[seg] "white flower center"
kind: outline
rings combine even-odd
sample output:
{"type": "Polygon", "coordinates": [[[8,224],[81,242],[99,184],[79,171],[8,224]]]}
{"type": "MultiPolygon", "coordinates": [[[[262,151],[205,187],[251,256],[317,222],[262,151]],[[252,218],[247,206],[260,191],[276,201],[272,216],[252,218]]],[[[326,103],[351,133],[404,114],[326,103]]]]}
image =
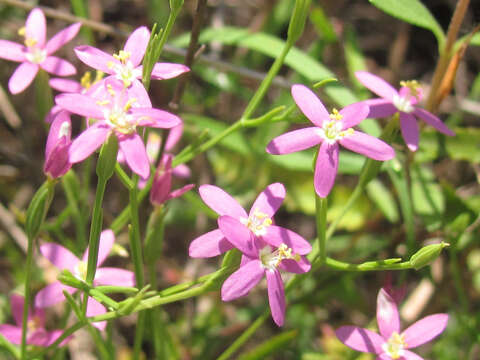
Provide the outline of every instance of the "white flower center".
{"type": "Polygon", "coordinates": [[[247,218],[240,218],[240,222],[246,226],[257,236],[262,236],[266,235],[267,230],[265,229],[272,224],[272,220],[268,216],[267,214],[261,212],[257,209],[255,209],[254,213],[247,218]]]}
{"type": "Polygon", "coordinates": [[[47,54],[46,50],[37,48],[38,47],[34,46],[28,48],[28,53],[25,54],[26,59],[30,62],[32,63],[39,64],[43,62],[46,58],[47,54]]]}
{"type": "Polygon", "coordinates": [[[73,275],[78,279],[84,281],[86,280],[87,270],[87,263],[82,261],[81,261],[77,263],[78,264],[74,267],[74,271],[73,275]]]}
{"type": "Polygon", "coordinates": [[[143,74],[140,69],[134,67],[133,63],[129,59],[132,53],[121,50],[118,54],[114,54],[113,57],[121,62],[119,63],[110,62],[106,65],[114,72],[117,79],[122,81],[125,87],[129,87],[135,79],[136,79],[143,74]]]}
{"type": "Polygon", "coordinates": [[[331,121],[324,121],[321,128],[317,130],[319,134],[323,139],[325,141],[329,144],[333,144],[347,136],[353,134],[354,130],[350,128],[346,130],[341,130],[343,129],[343,125],[342,121],[343,117],[335,108],[330,116],[331,121]]]}
{"type": "Polygon", "coordinates": [[[382,345],[382,348],[385,353],[392,359],[398,359],[403,356],[404,352],[405,347],[406,348],[407,344],[406,344],[404,339],[404,335],[400,335],[396,332],[393,332],[388,341],[382,345]]]}
{"type": "Polygon", "coordinates": [[[394,95],[392,101],[394,105],[398,110],[406,113],[410,113],[414,111],[414,108],[409,98],[410,97],[403,97],[398,95],[394,95]]]}
{"type": "Polygon", "coordinates": [[[134,117],[128,113],[133,104],[137,101],[135,98],[131,98],[123,105],[119,105],[116,100],[118,99],[116,93],[111,86],[107,86],[107,91],[109,92],[110,96],[114,98],[112,101],[108,100],[97,101],[97,104],[101,106],[105,106],[105,109],[103,111],[104,118],[108,125],[115,130],[120,133],[125,135],[130,134],[136,131],[137,122],[134,117]]]}
{"type": "Polygon", "coordinates": [[[268,270],[274,270],[278,267],[282,260],[287,259],[293,259],[296,261],[300,261],[300,256],[297,254],[293,254],[293,250],[286,245],[282,243],[274,252],[270,246],[267,246],[260,250],[260,259],[264,268],[268,270]]]}

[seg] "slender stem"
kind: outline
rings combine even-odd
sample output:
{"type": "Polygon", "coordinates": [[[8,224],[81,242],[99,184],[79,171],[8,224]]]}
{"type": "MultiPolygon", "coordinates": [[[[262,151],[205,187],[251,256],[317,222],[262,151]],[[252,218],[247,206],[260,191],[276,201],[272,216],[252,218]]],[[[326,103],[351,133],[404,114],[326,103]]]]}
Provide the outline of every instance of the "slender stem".
{"type": "Polygon", "coordinates": [[[357,186],[352,193],[349,198],[347,202],[343,208],[341,212],[329,226],[327,231],[326,234],[326,238],[328,239],[332,236],[336,229],[338,225],[343,218],[362,194],[364,190],[362,186],[357,185],[357,186]]]}
{"type": "Polygon", "coordinates": [[[319,256],[320,260],[319,260],[321,264],[325,264],[326,260],[326,242],[328,237],[326,232],[327,218],[327,213],[328,203],[327,198],[323,198],[315,194],[316,206],[316,220],[317,236],[319,247],[319,256]]]}
{"type": "Polygon", "coordinates": [[[25,293],[23,310],[22,327],[21,351],[20,352],[22,360],[27,359],[26,343],[27,335],[28,320],[29,306],[31,294],[30,286],[32,271],[33,259],[33,255],[34,239],[29,237],[28,240],[27,255],[26,262],[25,289],[24,291],[25,293]]]}
{"type": "Polygon", "coordinates": [[[367,262],[360,264],[352,264],[339,261],[331,258],[326,258],[326,265],[331,268],[335,270],[344,271],[352,271],[357,272],[372,271],[395,270],[399,270],[412,269],[413,267],[409,261],[399,262],[401,260],[400,258],[396,259],[383,260],[367,262]]]}
{"type": "Polygon", "coordinates": [[[138,314],[134,339],[134,343],[133,350],[132,359],[137,360],[141,358],[141,352],[144,332],[146,319],[147,311],[140,311],[138,314]]]}

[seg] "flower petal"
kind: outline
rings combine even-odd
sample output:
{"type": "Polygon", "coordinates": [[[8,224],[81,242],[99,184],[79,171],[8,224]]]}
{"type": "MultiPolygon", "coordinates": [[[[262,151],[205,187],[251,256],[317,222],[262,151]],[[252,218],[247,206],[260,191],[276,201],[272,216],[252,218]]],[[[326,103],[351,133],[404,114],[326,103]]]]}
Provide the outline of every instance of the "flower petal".
{"type": "Polygon", "coordinates": [[[139,175],[141,178],[145,179],[149,177],[150,173],[150,166],[148,158],[142,138],[136,133],[119,138],[119,148],[123,151],[125,158],[126,162],[132,171],[139,175]]]}
{"type": "Polygon", "coordinates": [[[181,137],[183,133],[183,128],[184,126],[183,122],[178,125],[170,129],[165,145],[165,151],[171,151],[176,144],[177,144],[181,137]]]}
{"type": "Polygon", "coordinates": [[[118,268],[105,267],[101,267],[96,270],[95,277],[94,281],[95,285],[103,285],[120,286],[131,287],[135,286],[135,274],[131,271],[126,270],[118,268]]]}
{"type": "Polygon", "coordinates": [[[267,145],[266,150],[268,153],[276,155],[282,154],[286,154],[303,150],[319,144],[322,140],[322,137],[319,135],[317,127],[309,127],[300,129],[285,133],[275,138],[267,145]]]}
{"type": "Polygon", "coordinates": [[[413,115],[402,112],[400,112],[400,122],[401,132],[402,136],[410,151],[416,151],[418,147],[419,135],[419,130],[417,122],[413,115]]]}
{"type": "Polygon", "coordinates": [[[341,145],[354,152],[359,153],[375,160],[382,161],[390,160],[395,156],[395,152],[392,147],[381,140],[377,138],[359,131],[355,130],[353,134],[348,135],[339,141],[341,145]]]}
{"type": "Polygon", "coordinates": [[[7,324],[4,324],[0,325],[0,334],[1,334],[10,342],[15,345],[20,345],[22,340],[22,328],[19,326],[15,326],[7,324]]]}
{"type": "Polygon", "coordinates": [[[181,164],[172,169],[173,176],[179,178],[186,179],[190,177],[191,176],[191,172],[189,167],[184,164],[181,164]]]}
{"type": "Polygon", "coordinates": [[[310,243],[298,234],[288,229],[274,225],[271,225],[266,228],[266,235],[262,236],[262,239],[267,243],[273,246],[278,248],[282,244],[284,244],[291,248],[295,254],[304,255],[309,253],[312,249],[310,243]]]}
{"type": "Polygon", "coordinates": [[[285,298],[284,287],[280,272],[276,270],[269,270],[265,271],[267,282],[268,295],[271,312],[272,317],[275,323],[279,326],[283,326],[284,322],[286,305],[285,298]]]}
{"type": "Polygon", "coordinates": [[[377,298],[377,322],[379,329],[381,335],[386,339],[390,338],[393,332],[400,333],[400,320],[397,305],[394,299],[382,288],[379,292],[377,298]]]}
{"type": "Polygon", "coordinates": [[[288,259],[283,259],[279,266],[282,270],[293,273],[298,274],[306,273],[306,272],[310,271],[311,267],[310,263],[306,257],[302,256],[301,255],[300,260],[288,259]]]}
{"type": "Polygon", "coordinates": [[[379,354],[383,353],[382,345],[385,341],[380,335],[370,330],[354,326],[343,326],[336,330],[336,335],[340,341],[349,347],[353,349],[358,351],[379,354]]]}
{"type": "Polygon", "coordinates": [[[324,120],[329,120],[329,114],[323,104],[313,91],[303,85],[299,84],[294,84],[291,89],[291,93],[297,105],[308,119],[314,124],[321,127],[324,120]]]}
{"type": "MultiPolygon", "coordinates": [[[[91,317],[103,314],[107,312],[106,308],[100,303],[94,299],[90,297],[89,297],[87,301],[87,306],[86,315],[87,317],[91,317]]],[[[95,322],[91,324],[101,331],[105,330],[107,323],[107,321],[102,321],[98,322],[95,322]]]]}
{"type": "Polygon", "coordinates": [[[326,197],[330,192],[334,184],[338,168],[339,148],[337,143],[330,145],[324,141],[320,147],[316,163],[314,177],[314,185],[316,193],[321,197],[326,197]]]}
{"type": "Polygon", "coordinates": [[[281,205],[285,197],[286,193],[284,185],[280,183],[274,183],[267,186],[265,190],[258,195],[252,206],[250,212],[251,216],[257,209],[261,212],[266,214],[269,218],[273,217],[276,212],[281,205]]]}
{"type": "Polygon", "coordinates": [[[228,241],[234,245],[238,249],[243,253],[248,256],[254,258],[258,257],[258,250],[252,238],[252,232],[244,225],[238,220],[228,215],[223,215],[217,219],[219,228],[228,241]]]}
{"type": "Polygon", "coordinates": [[[25,61],[25,47],[22,45],[11,41],[5,40],[0,40],[0,58],[7,60],[18,62],[22,62],[25,61]]]}
{"type": "MultiPolygon", "coordinates": [[[[108,256],[109,255],[115,241],[115,236],[113,231],[109,229],[102,231],[100,235],[98,255],[97,262],[97,267],[102,265],[108,256]]],[[[83,263],[88,261],[89,248],[87,248],[82,258],[83,263]]]]}
{"type": "Polygon", "coordinates": [[[414,348],[430,341],[442,333],[445,329],[447,325],[448,321],[448,314],[439,313],[441,314],[436,314],[427,316],[419,320],[413,324],[403,331],[404,338],[406,345],[407,349],[414,348]]]}
{"type": "Polygon", "coordinates": [[[68,76],[76,74],[76,68],[69,62],[55,56],[48,56],[41,64],[40,62],[40,67],[46,71],[57,76],[68,76]]]}
{"type": "Polygon", "coordinates": [[[78,93],[82,91],[83,89],[80,83],[77,81],[69,79],[59,78],[53,78],[49,80],[49,85],[54,89],[61,92],[74,93],[78,93]]]}
{"type": "Polygon", "coordinates": [[[40,48],[44,48],[46,37],[46,19],[44,14],[42,10],[38,8],[34,8],[29,14],[26,20],[25,29],[26,32],[25,35],[27,39],[34,39],[37,41],[36,46],[40,48]]]}
{"type": "Polygon", "coordinates": [[[108,126],[101,122],[93,125],[88,128],[77,137],[72,143],[69,150],[69,160],[71,163],[75,163],[83,161],[85,159],[98,149],[106,140],[111,130],[108,126]]]}
{"type": "Polygon", "coordinates": [[[75,47],[74,51],[79,59],[84,63],[89,66],[93,68],[105,72],[103,73],[111,74],[113,73],[108,64],[112,62],[117,63],[119,62],[112,56],[96,48],[91,46],[84,45],[82,46],[75,47]]]}
{"type": "Polygon", "coordinates": [[[13,94],[17,94],[21,92],[27,88],[31,83],[35,77],[39,69],[39,65],[27,62],[22,62],[16,69],[10,78],[8,83],[9,91],[13,94]]]}
{"type": "Polygon", "coordinates": [[[141,82],[135,79],[127,90],[128,94],[128,98],[133,98],[137,99],[133,106],[144,108],[151,108],[152,106],[149,96],[145,88],[141,82]]]}
{"type": "Polygon", "coordinates": [[[40,246],[40,251],[44,257],[45,257],[55,266],[60,270],[67,269],[71,272],[74,272],[76,265],[81,261],[74,254],[64,247],[58,244],[50,242],[46,242],[40,246]]]}
{"type": "Polygon", "coordinates": [[[44,308],[52,306],[57,304],[65,300],[64,296],[63,291],[64,290],[71,294],[76,293],[77,289],[70,287],[64,285],[57,281],[48,285],[39,291],[35,297],[35,306],[40,308],[44,308]]]}
{"type": "Polygon", "coordinates": [[[369,113],[369,109],[368,105],[364,102],[359,102],[348,105],[338,112],[344,117],[342,118],[343,130],[353,127],[357,125],[367,117],[369,113]]]}
{"type": "Polygon", "coordinates": [[[19,326],[23,325],[22,324],[23,315],[24,297],[20,295],[13,293],[10,297],[10,301],[12,316],[14,317],[15,323],[19,326]]]}
{"type": "Polygon", "coordinates": [[[170,63],[156,63],[153,68],[151,75],[151,78],[154,79],[161,80],[174,78],[182,74],[190,71],[189,67],[182,64],[170,63]]]}
{"type": "Polygon", "coordinates": [[[138,123],[139,126],[144,126],[158,128],[171,128],[181,124],[181,119],[177,116],[169,112],[163,110],[152,108],[132,108],[131,113],[139,120],[138,123]]]}
{"type": "Polygon", "coordinates": [[[45,156],[47,159],[50,155],[53,149],[61,138],[64,136],[69,143],[71,136],[71,122],[69,113],[61,109],[55,116],[51,124],[46,144],[45,152],[45,156]],[[59,133],[64,131],[65,129],[70,130],[65,133],[59,133]]]}
{"type": "Polygon", "coordinates": [[[217,256],[235,247],[230,243],[219,229],[214,230],[209,232],[198,237],[191,242],[189,248],[189,256],[193,258],[207,258],[217,256]]]}
{"type": "MultiPolygon", "coordinates": [[[[46,333],[47,337],[44,346],[49,346],[55,342],[63,333],[63,331],[61,330],[54,330],[46,333]]],[[[68,336],[61,342],[60,343],[58,346],[63,346],[67,344],[72,338],[73,340],[73,336],[68,336]]]]}
{"type": "Polygon", "coordinates": [[[60,94],[55,97],[55,103],[64,109],[68,111],[82,116],[100,119],[104,119],[104,115],[101,106],[97,104],[95,100],[87,95],[70,93],[72,94],[63,93],[65,94],[60,94]]]}
{"type": "Polygon", "coordinates": [[[57,51],[61,47],[73,39],[78,33],[81,27],[82,23],[74,23],[59,32],[52,37],[47,43],[45,47],[48,55],[50,55],[57,51]]]}
{"type": "Polygon", "coordinates": [[[150,32],[145,26],[141,26],[132,32],[125,43],[124,50],[130,53],[130,60],[135,68],[141,63],[147,48],[148,43],[150,38],[150,32]]]}
{"type": "Polygon", "coordinates": [[[381,98],[377,98],[363,101],[369,106],[369,111],[368,118],[383,118],[388,117],[398,112],[398,109],[393,105],[391,101],[381,98]]]}
{"type": "MultiPolygon", "coordinates": [[[[406,360],[425,360],[422,357],[410,351],[406,350],[404,350],[403,353],[402,358],[406,360]]],[[[390,358],[387,359],[390,360],[390,358]]]]}
{"type": "Polygon", "coordinates": [[[220,215],[229,215],[238,219],[248,217],[245,211],[242,207],[236,200],[223,190],[217,186],[211,185],[203,185],[199,187],[199,192],[202,199],[213,211],[220,215]]]}
{"type": "Polygon", "coordinates": [[[370,90],[379,96],[383,98],[391,101],[394,97],[394,96],[398,96],[398,91],[394,88],[387,82],[383,79],[375,75],[365,71],[358,71],[354,74],[361,83],[370,90]]]}
{"type": "Polygon", "coordinates": [[[421,118],[427,123],[442,133],[449,136],[453,136],[456,134],[446,126],[438,117],[431,113],[421,108],[416,108],[413,113],[415,115],[421,118]]]}
{"type": "Polygon", "coordinates": [[[181,188],[177,189],[173,191],[167,196],[167,200],[168,200],[182,196],[185,193],[189,191],[195,187],[195,185],[193,184],[188,184],[181,188]]]}
{"type": "Polygon", "coordinates": [[[247,295],[252,288],[262,279],[265,272],[260,260],[252,260],[243,265],[235,272],[226,279],[221,288],[221,297],[223,301],[230,301],[238,298],[247,295]]]}

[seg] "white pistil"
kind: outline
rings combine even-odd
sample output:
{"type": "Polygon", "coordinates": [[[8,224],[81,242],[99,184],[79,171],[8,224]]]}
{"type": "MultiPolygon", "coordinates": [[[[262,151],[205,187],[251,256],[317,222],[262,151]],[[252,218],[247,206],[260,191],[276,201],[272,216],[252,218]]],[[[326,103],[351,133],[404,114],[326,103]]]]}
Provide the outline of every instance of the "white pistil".
{"type": "Polygon", "coordinates": [[[125,87],[129,87],[136,78],[142,75],[141,70],[134,67],[133,63],[129,60],[131,55],[130,53],[123,50],[121,50],[118,54],[114,54],[113,57],[119,61],[120,63],[110,62],[106,65],[113,70],[117,79],[122,81],[125,87]]]}
{"type": "Polygon", "coordinates": [[[272,252],[272,248],[269,246],[264,247],[260,252],[260,259],[264,268],[268,270],[275,270],[280,264],[282,260],[287,259],[292,259],[296,261],[300,261],[300,256],[297,254],[293,254],[293,250],[286,245],[282,243],[276,250],[272,252]]]}
{"type": "Polygon", "coordinates": [[[255,209],[254,213],[247,218],[240,218],[240,222],[246,226],[257,236],[262,236],[266,235],[267,230],[265,229],[272,224],[272,220],[268,216],[267,214],[261,212],[257,209],[255,209]]]}
{"type": "Polygon", "coordinates": [[[400,96],[395,94],[392,100],[392,101],[394,105],[398,110],[406,113],[410,113],[414,111],[414,108],[409,98],[400,96]]]}
{"type": "Polygon", "coordinates": [[[336,109],[333,109],[332,114],[330,114],[330,121],[324,121],[321,128],[317,130],[319,134],[327,143],[331,145],[344,138],[354,133],[354,129],[350,128],[346,130],[341,130],[343,129],[343,125],[342,121],[343,117],[336,109]]]}
{"type": "Polygon", "coordinates": [[[393,360],[398,359],[403,356],[404,352],[405,347],[406,348],[407,344],[406,344],[404,339],[404,335],[401,335],[396,332],[393,332],[387,342],[382,345],[382,348],[385,353],[393,360]]]}

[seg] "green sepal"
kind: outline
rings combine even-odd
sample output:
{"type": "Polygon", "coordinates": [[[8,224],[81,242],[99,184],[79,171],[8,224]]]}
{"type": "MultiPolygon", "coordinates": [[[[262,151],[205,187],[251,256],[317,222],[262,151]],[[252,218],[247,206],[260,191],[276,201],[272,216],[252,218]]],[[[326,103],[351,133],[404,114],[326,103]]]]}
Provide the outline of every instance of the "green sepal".
{"type": "Polygon", "coordinates": [[[128,314],[132,312],[132,311],[140,302],[146,294],[148,290],[150,287],[149,283],[139,291],[136,295],[125,300],[120,303],[117,312],[118,313],[123,316],[128,314]]]}
{"type": "Polygon", "coordinates": [[[428,245],[422,248],[410,257],[410,262],[412,266],[416,271],[434,261],[440,254],[443,248],[447,247],[451,244],[443,242],[435,244],[428,245]]]}

